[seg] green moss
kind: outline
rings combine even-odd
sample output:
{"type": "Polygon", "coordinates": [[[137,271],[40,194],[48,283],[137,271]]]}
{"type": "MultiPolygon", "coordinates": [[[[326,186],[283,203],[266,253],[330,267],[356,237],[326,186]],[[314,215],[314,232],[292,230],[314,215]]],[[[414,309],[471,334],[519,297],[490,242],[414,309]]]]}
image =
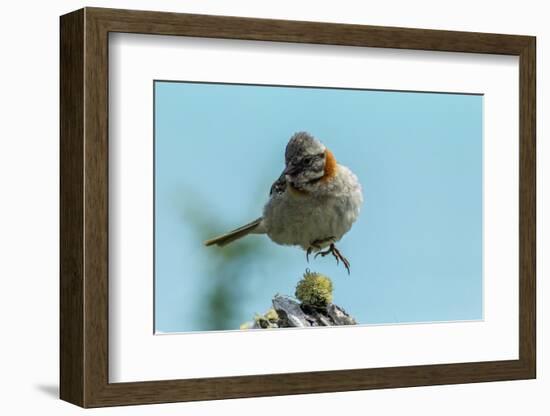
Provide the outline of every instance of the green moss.
{"type": "Polygon", "coordinates": [[[327,306],[328,304],[332,303],[333,297],[333,288],[332,281],[326,276],[319,273],[311,272],[308,270],[304,275],[303,279],[299,281],[296,288],[295,295],[303,304],[321,307],[327,306]]]}
{"type": "Polygon", "coordinates": [[[240,329],[265,328],[273,328],[278,327],[279,316],[275,310],[271,307],[264,315],[260,314],[255,314],[253,321],[243,323],[240,327],[240,329]]]}
{"type": "Polygon", "coordinates": [[[279,317],[277,313],[273,307],[266,312],[264,316],[268,321],[277,322],[279,319],[279,317]]]}

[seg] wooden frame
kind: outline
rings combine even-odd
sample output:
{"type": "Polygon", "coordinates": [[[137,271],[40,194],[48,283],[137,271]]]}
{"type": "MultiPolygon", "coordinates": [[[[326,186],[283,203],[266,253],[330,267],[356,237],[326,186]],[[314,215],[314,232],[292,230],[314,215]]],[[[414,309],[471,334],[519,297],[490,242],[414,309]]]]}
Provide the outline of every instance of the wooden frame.
{"type": "Polygon", "coordinates": [[[169,13],[91,8],[85,8],[63,16],[60,20],[61,38],[61,72],[60,111],[61,148],[60,337],[60,395],[63,400],[85,407],[90,407],[341,391],[536,378],[535,223],[536,219],[535,190],[535,104],[535,37],[524,36],[428,30],[169,13]],[[108,383],[108,62],[108,32],[120,32],[342,45],[513,55],[520,57],[520,181],[519,350],[519,360],[349,370],[127,383],[108,383]]]}

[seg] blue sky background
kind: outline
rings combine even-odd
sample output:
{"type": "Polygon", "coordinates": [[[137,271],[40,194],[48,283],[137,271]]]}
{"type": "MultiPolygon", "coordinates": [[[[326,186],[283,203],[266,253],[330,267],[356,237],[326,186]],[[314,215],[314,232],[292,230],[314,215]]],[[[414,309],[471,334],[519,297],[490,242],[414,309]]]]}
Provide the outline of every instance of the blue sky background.
{"type": "Polygon", "coordinates": [[[211,84],[156,81],[155,90],[155,331],[170,332],[238,328],[240,324],[267,310],[275,293],[294,295],[295,285],[307,267],[330,276],[335,286],[334,300],[363,324],[373,324],[482,319],[482,136],[483,96],[475,95],[211,84]],[[365,202],[359,220],[337,246],[351,262],[351,277],[329,257],[307,262],[301,248],[277,246],[265,236],[252,236],[230,248],[204,247],[202,241],[259,217],[273,182],[284,167],[284,149],[291,134],[304,130],[313,134],[332,150],[338,161],[354,170],[362,184],[365,202]],[[231,294],[233,308],[221,324],[209,314],[211,305],[220,305],[221,289],[231,294]]]}

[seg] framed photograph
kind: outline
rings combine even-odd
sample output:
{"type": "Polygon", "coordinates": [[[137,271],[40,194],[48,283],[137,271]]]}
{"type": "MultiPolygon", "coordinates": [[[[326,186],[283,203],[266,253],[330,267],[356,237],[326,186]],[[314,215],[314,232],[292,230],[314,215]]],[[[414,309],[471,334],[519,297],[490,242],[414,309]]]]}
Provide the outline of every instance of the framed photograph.
{"type": "Polygon", "coordinates": [[[526,379],[536,377],[535,290],[535,37],[525,36],[91,8],[85,8],[60,17],[61,137],[60,397],[83,407],[92,407],[526,379]]]}

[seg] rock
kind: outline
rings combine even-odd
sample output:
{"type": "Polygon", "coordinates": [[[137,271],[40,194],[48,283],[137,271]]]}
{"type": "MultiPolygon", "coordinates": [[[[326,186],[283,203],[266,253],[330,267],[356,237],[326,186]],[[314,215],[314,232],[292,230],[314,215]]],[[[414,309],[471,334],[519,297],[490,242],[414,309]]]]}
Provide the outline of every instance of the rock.
{"type": "Polygon", "coordinates": [[[279,317],[279,327],[304,327],[311,326],[309,323],[305,314],[302,310],[299,303],[287,297],[284,297],[280,295],[276,295],[272,301],[273,306],[279,317]]]}
{"type": "MultiPolygon", "coordinates": [[[[310,327],[327,326],[350,325],[357,325],[356,320],[352,317],[342,308],[334,304],[330,304],[325,307],[319,307],[300,303],[289,297],[280,295],[276,295],[272,300],[273,308],[279,317],[278,321],[269,327],[277,327],[281,328],[290,327],[310,327]]],[[[256,325],[255,327],[265,328],[269,326],[256,325]]],[[[262,323],[261,319],[255,321],[262,323]]]]}
{"type": "Polygon", "coordinates": [[[332,320],[336,325],[356,325],[357,323],[355,319],[346,313],[344,309],[336,305],[332,304],[327,307],[327,313],[332,320]]]}
{"type": "Polygon", "coordinates": [[[260,329],[275,328],[353,325],[357,324],[356,320],[341,307],[332,303],[333,295],[333,288],[331,280],[327,276],[307,270],[302,280],[298,282],[296,290],[297,300],[288,296],[275,295],[272,301],[273,307],[264,315],[256,315],[253,321],[247,322],[241,325],[240,329],[260,329]]]}

